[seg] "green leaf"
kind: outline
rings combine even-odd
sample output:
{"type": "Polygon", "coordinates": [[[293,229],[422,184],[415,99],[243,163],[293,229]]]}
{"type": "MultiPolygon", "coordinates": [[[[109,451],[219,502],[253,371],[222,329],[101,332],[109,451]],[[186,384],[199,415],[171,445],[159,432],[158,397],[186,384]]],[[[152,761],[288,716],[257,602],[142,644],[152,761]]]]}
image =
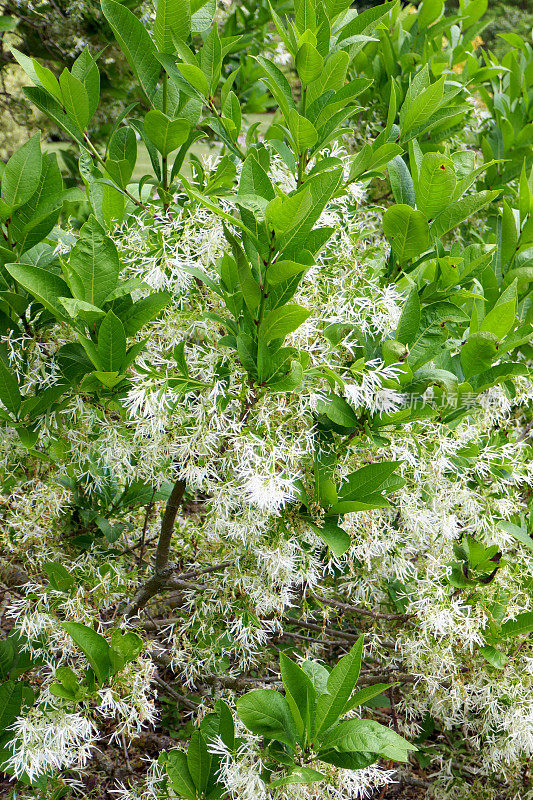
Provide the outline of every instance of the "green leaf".
{"type": "Polygon", "coordinates": [[[349,534],[337,524],[338,516],[332,518],[325,517],[322,527],[309,520],[308,521],[310,526],[323,540],[337,558],[341,558],[350,548],[351,544],[351,538],[349,534]]]}
{"type": "Polygon", "coordinates": [[[120,266],[118,255],[114,242],[107,234],[103,226],[91,215],[88,220],[82,227],[75,245],[71,251],[68,266],[71,271],[70,284],[75,297],[100,308],[117,286],[120,266]]]}
{"type": "Polygon", "coordinates": [[[345,84],[347,70],[349,62],[349,55],[345,50],[340,50],[328,56],[321,73],[312,84],[308,87],[307,96],[309,105],[326,92],[330,90],[336,92],[342,88],[345,84]]]}
{"type": "Polygon", "coordinates": [[[283,653],[280,653],[280,669],[286,698],[297,727],[302,743],[306,740],[305,734],[310,735],[312,723],[314,716],[314,708],[316,700],[316,691],[310,679],[303,670],[283,653]]]}
{"type": "Polygon", "coordinates": [[[115,629],[111,636],[111,646],[113,654],[120,656],[121,664],[119,670],[127,663],[134,661],[142,651],[143,647],[143,640],[136,633],[129,631],[124,633],[121,629],[115,629]]]}
{"type": "Polygon", "coordinates": [[[387,163],[387,168],[395,201],[398,204],[407,205],[414,207],[416,202],[414,184],[408,167],[403,158],[399,154],[387,163]]]}
{"type": "Polygon", "coordinates": [[[167,755],[166,769],[173,788],[178,795],[189,800],[196,800],[197,796],[196,789],[188,768],[187,760],[187,756],[184,752],[177,750],[171,750],[167,755]]]}
{"type": "Polygon", "coordinates": [[[122,50],[148,98],[152,99],[155,93],[161,70],[161,66],[157,58],[157,50],[145,27],[128,8],[114,0],[102,0],[102,10],[109,23],[122,50]]]}
{"type": "Polygon", "coordinates": [[[134,130],[130,127],[120,127],[114,133],[109,144],[108,155],[106,159],[106,170],[114,181],[122,188],[126,187],[130,180],[137,161],[137,141],[134,130]]]}
{"type": "Polygon", "coordinates": [[[5,166],[2,177],[1,189],[4,202],[12,209],[18,208],[29,200],[38,187],[41,175],[42,159],[40,144],[40,131],[17,149],[5,166]]]}
{"type": "Polygon", "coordinates": [[[272,689],[256,689],[239,698],[237,702],[237,713],[248,730],[267,739],[277,740],[290,746],[294,745],[297,733],[287,700],[280,694],[272,689]]]}
{"type": "Polygon", "coordinates": [[[97,350],[100,367],[103,371],[112,372],[119,371],[126,355],[126,338],[123,325],[113,311],[109,311],[100,326],[98,333],[98,345],[97,350]]]}
{"type": "Polygon", "coordinates": [[[360,501],[364,502],[367,497],[380,491],[384,485],[397,469],[401,462],[395,461],[390,462],[385,461],[370,464],[359,469],[348,476],[346,480],[339,488],[339,501],[360,501]]]}
{"type": "Polygon", "coordinates": [[[400,113],[400,126],[403,136],[414,127],[419,127],[426,123],[434,113],[441,106],[443,98],[445,78],[443,77],[419,92],[411,92],[411,86],[408,92],[400,113]]]}
{"type": "Polygon", "coordinates": [[[386,2],[357,14],[355,17],[351,18],[347,24],[343,27],[339,36],[340,41],[353,36],[371,33],[375,30],[377,26],[390,12],[395,6],[396,2],[386,2]]]}
{"type": "Polygon", "coordinates": [[[411,345],[414,341],[419,330],[421,315],[421,310],[418,289],[415,285],[411,290],[404,304],[396,332],[396,340],[401,343],[407,345],[411,345]]]}
{"type": "Polygon", "coordinates": [[[289,127],[296,151],[302,153],[316,144],[318,140],[318,134],[314,126],[309,120],[302,116],[293,108],[289,111],[288,119],[289,127]]]}
{"type": "Polygon", "coordinates": [[[22,708],[23,702],[22,683],[10,680],[0,685],[0,731],[4,732],[7,727],[13,723],[20,714],[22,708]]]}
{"type": "Polygon", "coordinates": [[[59,80],[61,90],[63,105],[68,115],[79,129],[83,131],[87,125],[89,118],[89,98],[83,83],[65,68],[61,74],[59,80]]]}
{"type": "Polygon", "coordinates": [[[158,110],[151,110],[146,115],[144,121],[145,132],[160,153],[165,157],[183,144],[187,140],[190,130],[190,126],[189,122],[183,119],[179,119],[171,120],[169,117],[158,110]]]}
{"type": "Polygon", "coordinates": [[[296,766],[291,768],[286,776],[272,781],[268,784],[273,787],[280,787],[295,784],[309,784],[327,780],[327,776],[319,771],[303,766],[296,766]]]}
{"type": "Polygon", "coordinates": [[[479,650],[488,663],[497,669],[503,670],[507,662],[507,658],[504,653],[501,652],[491,645],[479,646],[479,650]]]}
{"type": "Polygon", "coordinates": [[[346,400],[338,395],[331,394],[326,397],[317,399],[316,404],[317,413],[326,415],[333,423],[346,428],[351,428],[359,426],[359,419],[352,408],[346,400]]]}
{"type": "Polygon", "coordinates": [[[266,74],[267,77],[263,79],[269,88],[279,106],[285,118],[289,118],[289,111],[295,108],[295,104],[293,99],[290,85],[287,79],[281,70],[272,62],[261,56],[257,56],[256,59],[266,74]]]}
{"type": "Polygon", "coordinates": [[[365,687],[356,692],[349,700],[345,709],[344,708],[344,713],[359,706],[366,705],[371,700],[384,692],[391,687],[395,685],[394,683],[388,683],[386,684],[381,683],[365,687]]]}
{"type": "Polygon", "coordinates": [[[177,67],[179,71],[190,85],[205,98],[209,97],[209,85],[206,77],[203,71],[196,65],[184,63],[178,63],[177,67]]]}
{"type": "Polygon", "coordinates": [[[415,339],[411,343],[407,361],[412,370],[415,370],[432,359],[439,351],[449,335],[445,326],[447,322],[464,323],[468,320],[466,313],[451,302],[440,301],[429,305],[422,308],[420,326],[415,339]]]}
{"type": "Polygon", "coordinates": [[[22,399],[17,381],[15,377],[5,365],[3,359],[0,358],[0,399],[7,410],[16,416],[21,406],[22,399]]]}
{"type": "Polygon", "coordinates": [[[297,261],[303,249],[308,250],[314,255],[316,248],[311,247],[309,239],[314,225],[319,218],[326,205],[335,194],[340,184],[343,174],[342,168],[315,175],[307,180],[303,191],[311,194],[311,203],[305,202],[307,208],[281,237],[278,243],[283,258],[290,258],[297,261]]]}
{"type": "Polygon", "coordinates": [[[292,261],[284,260],[280,260],[271,265],[268,269],[267,274],[269,284],[274,285],[282,281],[287,280],[308,270],[310,266],[309,264],[303,264],[292,261]]]}
{"type": "Polygon", "coordinates": [[[409,752],[417,750],[416,746],[412,745],[397,733],[372,720],[360,719],[349,719],[341,722],[328,732],[322,744],[324,750],[332,749],[341,752],[377,753],[384,758],[402,762],[407,762],[409,758],[409,752]]]}
{"type": "Polygon", "coordinates": [[[525,612],[518,614],[513,620],[508,620],[501,625],[501,635],[505,637],[512,637],[527,634],[533,631],[533,612],[525,612]]]}
{"type": "Polygon", "coordinates": [[[74,580],[72,576],[60,562],[46,562],[48,563],[43,563],[42,568],[45,573],[46,574],[53,589],[63,592],[68,592],[74,585],[74,580]]]}
{"type": "Polygon", "coordinates": [[[191,19],[191,29],[192,33],[201,33],[211,26],[216,9],[216,0],[192,0],[191,5],[192,18],[191,19]]]}
{"type": "Polygon", "coordinates": [[[60,319],[68,319],[65,310],[60,301],[59,297],[69,297],[71,293],[69,288],[63,279],[47,270],[32,265],[22,264],[7,264],[6,268],[13,278],[50,312],[60,319]]]}
{"type": "Polygon", "coordinates": [[[513,280],[513,283],[505,289],[492,310],[485,316],[480,325],[479,330],[489,332],[495,335],[499,339],[503,339],[514,327],[517,321],[517,307],[518,303],[517,292],[517,282],[513,280]]]}
{"type": "Polygon", "coordinates": [[[418,208],[425,214],[428,219],[432,219],[442,211],[448,207],[456,185],[456,176],[453,162],[447,157],[437,153],[426,153],[423,157],[420,169],[416,195],[418,208]]]}
{"type": "Polygon", "coordinates": [[[187,764],[190,775],[199,794],[203,793],[208,784],[211,765],[212,757],[208,750],[203,735],[199,730],[194,730],[191,736],[187,756],[187,764]]]}
{"type": "Polygon", "coordinates": [[[503,362],[475,376],[469,378],[469,383],[476,392],[481,392],[490,387],[505,380],[510,377],[517,376],[530,376],[530,369],[523,363],[503,362]]]}
{"type": "Polygon", "coordinates": [[[295,0],[294,4],[295,16],[295,25],[299,34],[303,34],[308,30],[314,32],[316,29],[316,17],[314,0],[295,0]]]}
{"type": "Polygon", "coordinates": [[[158,0],[157,5],[156,17],[154,25],[154,37],[156,45],[159,51],[163,53],[174,54],[174,49],[173,36],[176,36],[185,41],[186,41],[191,30],[191,12],[189,0],[158,0]]]}
{"type": "Polygon", "coordinates": [[[311,190],[306,187],[290,196],[278,196],[269,202],[266,208],[265,216],[267,221],[273,228],[277,235],[280,236],[292,230],[302,223],[312,207],[312,197],[311,190]]]}
{"type": "Polygon", "coordinates": [[[499,521],[498,526],[514,537],[518,541],[525,545],[529,550],[533,552],[533,539],[529,533],[524,529],[508,521],[499,521]]]}
{"type": "Polygon", "coordinates": [[[484,191],[469,195],[460,200],[452,203],[435,218],[431,226],[431,233],[433,238],[440,238],[446,233],[458,226],[462,222],[467,219],[493,200],[500,194],[499,190],[493,191],[484,191]]]}
{"type": "Polygon", "coordinates": [[[415,258],[429,248],[429,226],[425,216],[421,211],[415,210],[408,205],[400,204],[388,208],[383,217],[383,231],[390,243],[393,251],[400,262],[415,258]]]}
{"type": "Polygon", "coordinates": [[[275,339],[283,339],[290,333],[298,328],[310,315],[310,311],[296,304],[289,304],[269,312],[261,324],[259,330],[259,335],[267,344],[275,339]]]}
{"type": "Polygon", "coordinates": [[[422,31],[428,27],[441,16],[444,8],[444,0],[423,0],[422,4],[418,8],[418,22],[419,30],[422,31]]]}
{"type": "Polygon", "coordinates": [[[323,59],[317,49],[310,42],[304,42],[297,52],[296,59],[296,68],[302,84],[306,86],[320,76],[323,65],[323,59]]]}
{"type": "Polygon", "coordinates": [[[498,356],[498,338],[493,334],[489,332],[477,332],[470,335],[461,350],[460,358],[464,373],[467,379],[486,370],[498,356]]]}
{"type": "Polygon", "coordinates": [[[62,626],[78,646],[82,650],[90,664],[100,684],[103,684],[112,673],[110,654],[110,648],[107,642],[102,636],[92,629],[80,623],[74,623],[64,622],[62,626]]]}
{"type": "Polygon", "coordinates": [[[213,25],[209,33],[199,54],[200,66],[203,72],[206,77],[209,88],[209,95],[214,96],[220,79],[222,60],[222,47],[217,26],[213,25]]]}
{"type": "Polygon", "coordinates": [[[317,701],[316,712],[316,735],[319,739],[323,739],[323,734],[334,724],[343,711],[352,693],[360,672],[364,641],[364,636],[361,636],[351,649],[348,654],[341,658],[328,677],[327,686],[327,694],[320,695],[317,701]]]}
{"type": "Polygon", "coordinates": [[[89,119],[91,119],[97,109],[100,95],[100,74],[95,59],[90,55],[87,45],[74,63],[71,70],[73,76],[81,81],[87,93],[89,104],[89,119]]]}
{"type": "Polygon", "coordinates": [[[502,205],[502,211],[500,235],[500,257],[502,271],[511,265],[518,249],[519,233],[517,229],[517,223],[513,211],[505,199],[502,205]]]}
{"type": "Polygon", "coordinates": [[[161,311],[171,302],[172,296],[167,292],[155,292],[142,299],[137,301],[131,306],[121,316],[121,320],[124,327],[125,333],[128,338],[135,336],[141,328],[149,322],[157,318],[161,311]]]}

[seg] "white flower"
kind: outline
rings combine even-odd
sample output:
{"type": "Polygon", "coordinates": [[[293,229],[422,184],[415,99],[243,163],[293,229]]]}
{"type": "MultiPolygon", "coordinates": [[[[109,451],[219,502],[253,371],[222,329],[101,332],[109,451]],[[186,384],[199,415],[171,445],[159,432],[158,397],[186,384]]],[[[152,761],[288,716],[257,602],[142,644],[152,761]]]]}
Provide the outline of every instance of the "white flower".
{"type": "Polygon", "coordinates": [[[256,506],[260,509],[271,513],[278,512],[289,502],[295,499],[294,488],[291,481],[274,474],[269,475],[253,475],[249,477],[245,484],[244,488],[247,501],[256,506]]]}
{"type": "Polygon", "coordinates": [[[97,736],[97,732],[93,724],[80,713],[68,713],[61,709],[34,707],[26,716],[18,718],[10,728],[16,735],[11,745],[13,753],[7,760],[7,767],[12,770],[15,777],[20,778],[25,772],[32,781],[48,772],[66,769],[83,769],[89,761],[97,736]]]}

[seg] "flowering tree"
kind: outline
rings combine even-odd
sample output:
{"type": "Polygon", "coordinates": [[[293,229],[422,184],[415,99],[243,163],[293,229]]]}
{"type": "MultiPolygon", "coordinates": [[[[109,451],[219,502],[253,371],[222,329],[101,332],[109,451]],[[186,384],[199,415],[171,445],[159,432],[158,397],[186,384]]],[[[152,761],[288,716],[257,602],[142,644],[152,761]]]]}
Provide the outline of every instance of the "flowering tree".
{"type": "Polygon", "coordinates": [[[32,81],[25,96],[69,136],[79,152],[80,186],[66,190],[56,160],[34,135],[14,154],[1,171],[0,377],[3,514],[1,563],[8,634],[0,645],[0,712],[6,796],[56,798],[81,794],[136,800],[158,798],[312,799],[411,796],[527,797],[533,734],[530,691],[532,611],[529,428],[533,241],[532,46],[516,40],[502,62],[478,49],[484,3],[473,0],[451,16],[438,0],[403,9],[394,0],[357,14],[346,0],[298,0],[281,15],[269,7],[270,33],[279,42],[271,59],[254,44],[240,66],[226,67],[243,42],[220,25],[214,1],[160,0],[150,25],[115,0],[102,0],[102,10],[129,64],[147,111],[129,107],[117,118],[103,147],[90,134],[101,91],[98,61],[87,48],[58,75],[15,48],[12,53],[32,81]],[[264,97],[274,113],[251,125],[241,112],[249,97],[264,97]],[[141,142],[154,170],[140,177],[135,169],[141,142]],[[206,137],[216,142],[210,157],[197,158],[194,144],[206,137]]]}

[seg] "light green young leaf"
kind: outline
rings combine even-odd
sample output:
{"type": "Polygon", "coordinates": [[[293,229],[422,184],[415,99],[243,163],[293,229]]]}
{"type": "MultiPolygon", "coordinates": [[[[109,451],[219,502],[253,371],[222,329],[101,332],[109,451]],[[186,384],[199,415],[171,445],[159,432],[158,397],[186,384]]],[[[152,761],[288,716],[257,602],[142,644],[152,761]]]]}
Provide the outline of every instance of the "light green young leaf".
{"type": "Polygon", "coordinates": [[[203,71],[197,66],[193,64],[183,63],[178,63],[177,67],[179,71],[185,79],[201,96],[205,98],[209,97],[209,85],[206,77],[203,71]]]}
{"type": "Polygon", "coordinates": [[[87,45],[75,61],[71,69],[72,75],[76,78],[81,81],[87,93],[89,102],[89,119],[91,119],[97,109],[100,95],[100,74],[95,59],[90,55],[87,45]]]}
{"type": "Polygon", "coordinates": [[[432,115],[440,106],[443,100],[444,88],[444,76],[434,83],[428,86],[420,92],[409,92],[403,105],[400,114],[400,127],[403,135],[407,134],[412,128],[420,126],[429,120],[432,115]]]}
{"type": "Polygon", "coordinates": [[[442,14],[444,7],[444,0],[424,0],[418,9],[418,22],[419,30],[421,31],[429,27],[434,22],[439,19],[442,14]]]}
{"type": "Polygon", "coordinates": [[[519,233],[517,226],[517,221],[513,212],[506,200],[503,199],[501,223],[499,238],[500,261],[502,271],[506,271],[511,266],[518,249],[519,233]]]}
{"type": "Polygon", "coordinates": [[[39,86],[32,87],[24,87],[23,92],[32,103],[34,105],[47,116],[51,118],[59,127],[67,132],[82,148],[86,149],[86,142],[84,141],[83,134],[74,122],[64,111],[60,103],[46,91],[39,86]]]}
{"type": "Polygon", "coordinates": [[[339,50],[328,57],[325,62],[321,73],[309,86],[307,92],[307,101],[309,105],[328,90],[337,91],[345,85],[346,75],[349,62],[349,54],[344,50],[339,50]]]}

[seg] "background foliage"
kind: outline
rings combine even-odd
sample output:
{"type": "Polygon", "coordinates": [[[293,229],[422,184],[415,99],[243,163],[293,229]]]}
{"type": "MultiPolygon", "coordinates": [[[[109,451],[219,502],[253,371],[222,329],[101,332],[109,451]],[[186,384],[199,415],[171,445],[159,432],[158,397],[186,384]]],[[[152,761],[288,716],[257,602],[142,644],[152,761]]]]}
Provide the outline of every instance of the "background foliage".
{"type": "Polygon", "coordinates": [[[0,646],[0,753],[5,797],[226,798],[334,799],[367,797],[522,798],[531,797],[532,705],[531,383],[533,239],[533,47],[528,9],[513,10],[523,27],[507,27],[510,16],[480,0],[444,7],[442,0],[424,0],[418,7],[391,2],[358,10],[342,0],[234,4],[176,0],[141,7],[105,0],[100,5],[7,5],[1,21],[5,102],[29,135],[12,128],[0,169],[0,354],[3,628],[0,646]]]}

